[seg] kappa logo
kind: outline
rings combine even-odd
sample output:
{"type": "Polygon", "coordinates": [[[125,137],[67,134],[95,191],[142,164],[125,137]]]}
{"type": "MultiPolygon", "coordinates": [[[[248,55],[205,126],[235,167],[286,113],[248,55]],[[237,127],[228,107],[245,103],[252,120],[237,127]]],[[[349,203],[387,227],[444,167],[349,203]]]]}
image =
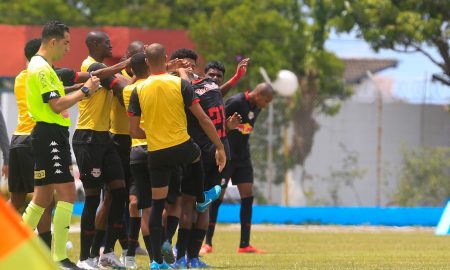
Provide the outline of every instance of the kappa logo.
{"type": "Polygon", "coordinates": [[[58,157],[60,156],[54,155],[52,159],[53,160],[59,160],[62,158],[58,157]]]}
{"type": "Polygon", "coordinates": [[[54,141],[52,141],[49,146],[58,146],[58,144],[54,141]]]}
{"type": "Polygon", "coordinates": [[[55,162],[57,163],[54,163],[53,167],[61,167],[62,166],[59,162],[55,162]]]}
{"type": "Polygon", "coordinates": [[[55,172],[55,174],[62,174],[63,172],[61,170],[57,169],[55,172]]]}
{"type": "Polygon", "coordinates": [[[56,153],[60,152],[57,148],[53,148],[51,151],[51,153],[56,153]]]}
{"type": "Polygon", "coordinates": [[[34,179],[36,180],[40,180],[44,178],[45,178],[46,173],[45,170],[40,170],[38,171],[34,171],[34,179]]]}
{"type": "Polygon", "coordinates": [[[91,173],[93,177],[97,178],[101,176],[101,169],[99,168],[93,168],[91,172],[91,173]]]}
{"type": "Polygon", "coordinates": [[[56,92],[52,91],[51,90],[49,97],[51,98],[58,97],[58,94],[56,92]]]}

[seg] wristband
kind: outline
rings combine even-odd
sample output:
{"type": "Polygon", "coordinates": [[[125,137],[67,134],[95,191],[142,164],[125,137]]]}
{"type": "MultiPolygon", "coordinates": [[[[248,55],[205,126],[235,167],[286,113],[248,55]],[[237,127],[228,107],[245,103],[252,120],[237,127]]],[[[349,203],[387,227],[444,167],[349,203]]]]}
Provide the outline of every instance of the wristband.
{"type": "Polygon", "coordinates": [[[246,67],[242,67],[238,69],[234,75],[229,81],[229,83],[231,86],[235,86],[241,78],[245,75],[246,71],[246,67]]]}

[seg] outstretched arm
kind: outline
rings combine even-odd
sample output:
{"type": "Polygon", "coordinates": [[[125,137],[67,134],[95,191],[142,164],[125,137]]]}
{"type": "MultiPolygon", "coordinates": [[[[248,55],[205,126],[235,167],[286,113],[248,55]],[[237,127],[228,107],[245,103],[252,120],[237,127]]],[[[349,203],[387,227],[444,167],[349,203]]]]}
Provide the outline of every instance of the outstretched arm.
{"type": "Polygon", "coordinates": [[[225,96],[231,88],[235,86],[241,78],[245,75],[250,58],[245,58],[239,63],[237,67],[236,72],[232,78],[230,79],[225,83],[220,86],[220,91],[221,89],[222,96],[225,96]]]}

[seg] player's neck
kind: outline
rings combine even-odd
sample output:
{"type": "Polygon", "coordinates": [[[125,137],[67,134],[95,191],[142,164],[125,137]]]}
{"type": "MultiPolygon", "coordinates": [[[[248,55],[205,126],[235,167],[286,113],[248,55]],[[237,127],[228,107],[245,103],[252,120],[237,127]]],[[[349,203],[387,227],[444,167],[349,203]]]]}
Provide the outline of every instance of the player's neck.
{"type": "Polygon", "coordinates": [[[151,70],[151,75],[155,75],[162,74],[167,72],[165,66],[153,66],[149,69],[151,70]]]}
{"type": "Polygon", "coordinates": [[[255,106],[256,105],[255,100],[255,94],[253,92],[249,92],[248,95],[248,101],[249,101],[251,105],[255,106]]]}
{"type": "Polygon", "coordinates": [[[53,58],[50,52],[44,47],[40,47],[40,48],[36,54],[44,58],[51,67],[53,64],[53,58]]]}
{"type": "Polygon", "coordinates": [[[90,52],[89,55],[92,59],[93,58],[96,62],[103,63],[104,59],[104,57],[99,54],[93,53],[95,52],[90,52]]]}

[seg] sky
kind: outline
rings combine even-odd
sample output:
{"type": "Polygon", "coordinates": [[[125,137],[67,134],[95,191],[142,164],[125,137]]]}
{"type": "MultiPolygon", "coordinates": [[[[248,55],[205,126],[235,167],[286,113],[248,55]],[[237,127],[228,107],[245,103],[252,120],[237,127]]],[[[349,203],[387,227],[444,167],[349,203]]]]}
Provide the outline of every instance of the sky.
{"type": "MultiPolygon", "coordinates": [[[[336,53],[339,57],[343,57],[347,58],[351,57],[386,58],[393,58],[399,61],[396,68],[390,68],[377,74],[381,75],[392,76],[394,79],[394,95],[401,98],[410,103],[423,103],[446,104],[450,104],[450,87],[437,83],[430,82],[432,73],[439,73],[440,69],[421,53],[398,53],[391,50],[381,50],[376,54],[365,41],[357,38],[355,34],[351,33],[349,34],[332,34],[326,44],[326,48],[336,53]]],[[[426,50],[439,60],[439,56],[434,48],[426,47],[426,50]]]]}

